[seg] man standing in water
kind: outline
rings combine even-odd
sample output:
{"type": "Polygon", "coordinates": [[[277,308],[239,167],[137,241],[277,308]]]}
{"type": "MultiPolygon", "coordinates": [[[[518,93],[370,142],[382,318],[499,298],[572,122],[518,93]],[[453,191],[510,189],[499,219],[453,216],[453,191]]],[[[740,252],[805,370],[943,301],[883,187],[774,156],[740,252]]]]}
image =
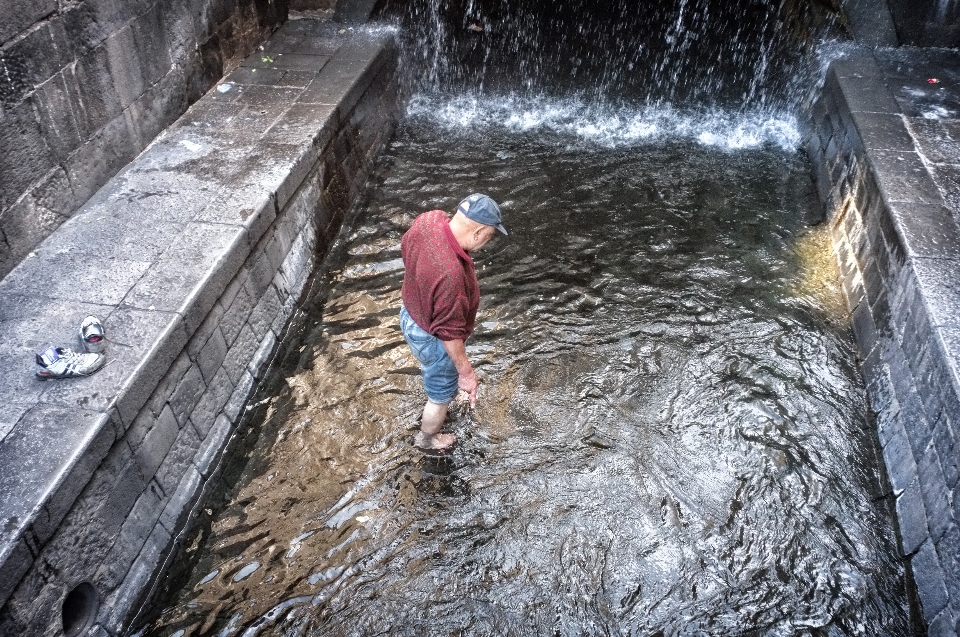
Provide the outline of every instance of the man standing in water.
{"type": "Polygon", "coordinates": [[[451,433],[440,434],[449,405],[460,389],[469,395],[471,407],[476,405],[478,381],[466,354],[465,341],[473,331],[479,302],[479,288],[473,262],[469,254],[483,247],[499,231],[506,235],[498,205],[487,195],[473,194],[460,202],[452,220],[440,209],[420,214],[403,237],[401,247],[405,273],[402,287],[401,330],[411,350],[420,363],[427,397],[416,445],[424,449],[446,449],[456,441],[451,433]]]}

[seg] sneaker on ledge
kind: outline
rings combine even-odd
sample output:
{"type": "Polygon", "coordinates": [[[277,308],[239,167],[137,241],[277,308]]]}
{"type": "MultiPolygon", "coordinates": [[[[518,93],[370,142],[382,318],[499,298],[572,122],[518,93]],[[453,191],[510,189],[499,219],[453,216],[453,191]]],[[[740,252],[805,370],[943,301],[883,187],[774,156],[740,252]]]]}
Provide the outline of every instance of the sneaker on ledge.
{"type": "Polygon", "coordinates": [[[44,351],[36,355],[36,375],[42,379],[53,378],[65,378],[85,376],[92,374],[101,368],[105,361],[105,355],[97,353],[84,353],[76,352],[66,347],[50,347],[44,351]]]}
{"type": "Polygon", "coordinates": [[[106,344],[105,333],[102,325],[96,317],[92,316],[88,316],[80,323],[80,339],[84,350],[89,353],[97,353],[102,352],[106,344]]]}

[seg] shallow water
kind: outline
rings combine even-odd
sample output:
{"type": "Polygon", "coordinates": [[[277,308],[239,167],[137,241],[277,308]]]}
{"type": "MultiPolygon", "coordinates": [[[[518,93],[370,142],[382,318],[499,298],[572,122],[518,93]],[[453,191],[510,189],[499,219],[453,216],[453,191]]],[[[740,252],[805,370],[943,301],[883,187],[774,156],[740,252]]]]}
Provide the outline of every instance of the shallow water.
{"type": "Polygon", "coordinates": [[[745,150],[674,132],[607,143],[560,128],[451,124],[430,108],[409,117],[381,162],[367,205],[317,280],[305,329],[287,346],[292,362],[278,373],[276,392],[263,399],[225,476],[230,485],[208,508],[178,562],[148,635],[909,635],[908,601],[852,341],[825,225],[809,227],[819,208],[802,155],[763,138],[745,150]],[[451,424],[460,442],[448,459],[425,458],[410,446],[424,396],[417,368],[399,333],[400,237],[419,211],[454,208],[460,196],[485,191],[501,202],[510,236],[494,240],[476,259],[483,299],[469,353],[483,382],[476,412],[459,409],[451,424]]]}

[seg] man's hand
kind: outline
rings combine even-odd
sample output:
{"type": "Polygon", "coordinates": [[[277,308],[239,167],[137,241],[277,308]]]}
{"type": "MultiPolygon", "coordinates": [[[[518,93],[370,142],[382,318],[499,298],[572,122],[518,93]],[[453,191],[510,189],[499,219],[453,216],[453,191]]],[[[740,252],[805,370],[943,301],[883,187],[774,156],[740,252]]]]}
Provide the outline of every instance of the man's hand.
{"type": "Polygon", "coordinates": [[[453,361],[459,376],[458,383],[458,387],[469,394],[471,408],[475,407],[477,399],[478,379],[467,357],[464,341],[459,340],[442,341],[445,349],[447,353],[453,361]]]}
{"type": "Polygon", "coordinates": [[[468,375],[459,374],[458,388],[468,393],[470,401],[471,408],[476,407],[477,393],[479,383],[477,377],[471,368],[468,375]]]}

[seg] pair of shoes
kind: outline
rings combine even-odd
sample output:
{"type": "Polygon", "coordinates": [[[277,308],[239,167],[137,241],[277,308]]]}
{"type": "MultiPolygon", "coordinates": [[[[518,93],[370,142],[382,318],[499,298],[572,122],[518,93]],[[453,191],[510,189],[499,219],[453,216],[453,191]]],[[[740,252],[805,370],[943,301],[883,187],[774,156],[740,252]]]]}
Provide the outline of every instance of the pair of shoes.
{"type": "Polygon", "coordinates": [[[81,323],[79,332],[80,340],[85,352],[79,352],[67,347],[58,347],[52,346],[40,353],[36,354],[36,375],[42,379],[57,378],[67,378],[85,376],[92,374],[102,368],[105,362],[105,355],[101,353],[105,345],[105,335],[101,322],[92,316],[88,316],[81,323]]]}

